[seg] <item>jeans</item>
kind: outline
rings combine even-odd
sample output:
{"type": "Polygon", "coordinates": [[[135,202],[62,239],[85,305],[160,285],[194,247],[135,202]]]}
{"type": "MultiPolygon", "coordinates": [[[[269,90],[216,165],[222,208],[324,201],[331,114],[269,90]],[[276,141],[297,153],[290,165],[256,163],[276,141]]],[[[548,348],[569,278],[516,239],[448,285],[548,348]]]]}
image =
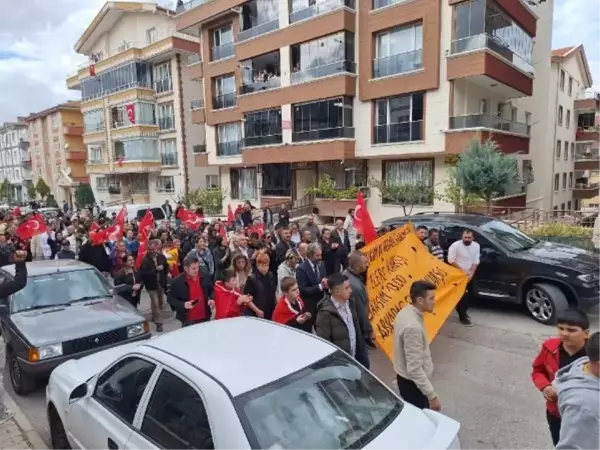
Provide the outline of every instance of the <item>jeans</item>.
{"type": "Polygon", "coordinates": [[[546,415],[553,443],[555,447],[559,441],[560,435],[561,422],[561,418],[552,414],[548,411],[546,411],[546,415]]]}
{"type": "Polygon", "coordinates": [[[426,396],[422,393],[413,381],[409,380],[397,375],[397,382],[399,390],[400,395],[403,400],[409,403],[418,408],[423,409],[429,408],[429,401],[426,396]]]}
{"type": "Polygon", "coordinates": [[[156,324],[162,324],[162,318],[160,313],[163,307],[164,301],[164,291],[160,284],[156,290],[148,290],[149,295],[151,303],[152,321],[156,324]]]}

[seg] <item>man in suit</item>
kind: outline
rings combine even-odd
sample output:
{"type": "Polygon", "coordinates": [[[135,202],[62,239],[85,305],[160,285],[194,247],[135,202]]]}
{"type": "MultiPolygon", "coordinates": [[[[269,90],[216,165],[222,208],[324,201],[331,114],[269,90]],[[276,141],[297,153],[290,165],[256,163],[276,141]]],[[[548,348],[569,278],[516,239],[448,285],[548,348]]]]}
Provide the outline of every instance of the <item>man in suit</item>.
{"type": "Polygon", "coordinates": [[[307,248],[307,259],[297,267],[296,276],[300,291],[300,295],[305,304],[306,311],[311,313],[311,317],[309,320],[311,330],[316,319],[317,305],[323,297],[328,288],[327,276],[324,264],[322,262],[322,249],[318,243],[310,243],[307,248]]]}
{"type": "Polygon", "coordinates": [[[332,233],[332,237],[339,245],[337,250],[340,261],[344,270],[348,268],[348,256],[351,252],[350,241],[348,231],[344,227],[344,221],[341,217],[336,220],[335,228],[332,233]]]}

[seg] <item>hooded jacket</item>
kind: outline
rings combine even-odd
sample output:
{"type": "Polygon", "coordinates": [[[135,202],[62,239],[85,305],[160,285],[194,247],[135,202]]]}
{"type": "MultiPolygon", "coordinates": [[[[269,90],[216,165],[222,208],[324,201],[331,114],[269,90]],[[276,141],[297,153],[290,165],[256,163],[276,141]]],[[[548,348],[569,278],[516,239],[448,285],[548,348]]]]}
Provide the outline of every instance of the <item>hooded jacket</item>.
{"type": "Polygon", "coordinates": [[[599,448],[600,432],[599,434],[600,408],[598,400],[600,389],[600,379],[585,371],[584,367],[589,360],[586,356],[577,360],[570,365],[559,370],[553,383],[558,395],[558,406],[562,421],[561,426],[559,443],[556,445],[556,449],[586,449],[599,448]]]}

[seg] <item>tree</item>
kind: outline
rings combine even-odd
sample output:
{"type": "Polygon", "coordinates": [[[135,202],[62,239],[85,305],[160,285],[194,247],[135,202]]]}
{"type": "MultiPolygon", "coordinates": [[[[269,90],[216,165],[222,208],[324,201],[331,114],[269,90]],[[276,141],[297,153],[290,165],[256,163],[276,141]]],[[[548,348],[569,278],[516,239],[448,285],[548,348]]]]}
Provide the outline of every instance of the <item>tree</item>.
{"type": "Polygon", "coordinates": [[[216,188],[201,188],[197,189],[190,189],[188,193],[179,199],[185,206],[186,208],[201,207],[203,208],[205,214],[213,214],[218,215],[222,213],[223,207],[223,201],[225,197],[225,193],[222,189],[216,188]]]}
{"type": "Polygon", "coordinates": [[[43,200],[47,198],[50,195],[51,191],[49,187],[46,183],[42,178],[39,178],[36,184],[35,188],[43,200]]]}
{"type": "Polygon", "coordinates": [[[84,207],[93,205],[95,203],[95,199],[91,185],[83,183],[76,187],[75,192],[75,200],[77,204],[80,208],[84,208],[84,207]]]}
{"type": "Polygon", "coordinates": [[[456,181],[466,194],[472,194],[484,202],[489,212],[491,208],[493,199],[503,193],[508,185],[515,183],[519,179],[517,161],[513,156],[504,154],[499,151],[496,143],[489,139],[483,143],[474,140],[461,156],[456,167],[456,181]]]}
{"type": "Polygon", "coordinates": [[[35,200],[37,193],[35,186],[34,187],[33,183],[28,183],[27,186],[27,195],[30,201],[31,200],[35,200]]]}
{"type": "Polygon", "coordinates": [[[4,179],[0,185],[0,197],[5,200],[5,201],[10,202],[12,190],[12,187],[8,179],[4,179]]]}
{"type": "Polygon", "coordinates": [[[372,179],[370,184],[378,190],[383,203],[389,203],[396,204],[402,207],[404,215],[410,215],[415,205],[428,205],[433,203],[434,192],[433,188],[423,184],[398,184],[388,183],[382,180],[372,179]]]}
{"type": "Polygon", "coordinates": [[[52,194],[49,194],[46,199],[47,206],[50,207],[58,207],[58,203],[57,202],[52,194]]]}
{"type": "MultiPolygon", "coordinates": [[[[335,181],[329,174],[324,174],[316,186],[305,190],[305,194],[314,196],[317,198],[331,200],[355,200],[359,191],[359,186],[352,186],[347,189],[338,189],[335,181]]],[[[335,203],[332,203],[333,207],[332,212],[334,217],[336,218],[335,203]]]]}
{"type": "Polygon", "coordinates": [[[477,196],[471,193],[466,193],[457,181],[456,168],[452,168],[448,170],[448,175],[444,183],[444,192],[435,196],[440,200],[452,204],[455,208],[455,212],[460,213],[464,212],[467,207],[476,206],[482,203],[481,199],[477,196]]]}

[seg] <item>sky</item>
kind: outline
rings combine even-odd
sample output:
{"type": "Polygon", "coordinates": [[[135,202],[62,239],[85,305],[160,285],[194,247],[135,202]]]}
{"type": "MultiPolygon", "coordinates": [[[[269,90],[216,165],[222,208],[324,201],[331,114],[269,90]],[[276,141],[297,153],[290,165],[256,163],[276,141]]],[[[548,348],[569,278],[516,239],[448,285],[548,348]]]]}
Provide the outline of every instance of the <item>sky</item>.
{"type": "MultiPolygon", "coordinates": [[[[73,46],[106,0],[0,0],[0,123],[15,120],[17,116],[25,116],[71,99],[78,99],[80,92],[67,90],[65,80],[75,72],[78,64],[87,60],[84,56],[75,54],[73,46]]],[[[596,0],[555,0],[552,49],[584,43],[596,90],[600,90],[600,2],[596,0]]],[[[176,0],[159,0],[160,4],[173,7],[176,0]]]]}

